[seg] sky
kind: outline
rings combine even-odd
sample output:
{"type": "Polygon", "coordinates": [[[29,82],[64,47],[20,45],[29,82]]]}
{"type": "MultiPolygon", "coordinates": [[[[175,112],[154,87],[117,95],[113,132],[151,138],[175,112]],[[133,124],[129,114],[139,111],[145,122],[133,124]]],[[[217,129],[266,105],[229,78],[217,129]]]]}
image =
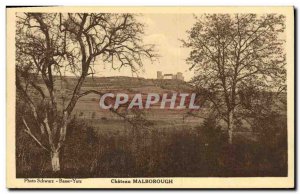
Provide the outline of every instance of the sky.
{"type": "MultiPolygon", "coordinates": [[[[157,52],[160,56],[157,60],[152,63],[149,61],[145,61],[143,69],[138,75],[139,77],[150,78],[156,78],[156,72],[161,71],[165,74],[175,74],[178,72],[183,72],[185,79],[185,81],[189,81],[193,75],[193,72],[188,69],[189,67],[184,60],[188,57],[189,51],[188,49],[182,47],[182,42],[178,39],[186,39],[187,36],[186,31],[190,29],[195,21],[193,14],[143,14],[138,18],[141,22],[145,24],[144,44],[155,44],[157,52]]],[[[136,77],[136,75],[132,75],[132,73],[129,68],[122,68],[120,71],[112,70],[110,66],[106,65],[107,66],[98,66],[96,70],[97,76],[103,76],[107,77],[112,76],[132,76],[136,77]]]]}

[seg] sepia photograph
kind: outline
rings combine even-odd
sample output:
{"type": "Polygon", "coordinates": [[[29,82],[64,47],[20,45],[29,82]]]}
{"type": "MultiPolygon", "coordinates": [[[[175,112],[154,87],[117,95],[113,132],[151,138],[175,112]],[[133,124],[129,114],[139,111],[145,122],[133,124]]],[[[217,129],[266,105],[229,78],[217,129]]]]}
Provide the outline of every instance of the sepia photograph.
{"type": "Polygon", "coordinates": [[[7,150],[8,188],[34,188],[199,188],[294,188],[294,12],[293,7],[124,7],[29,7],[25,8],[7,8],[7,105],[9,109],[7,115],[7,150]]]}

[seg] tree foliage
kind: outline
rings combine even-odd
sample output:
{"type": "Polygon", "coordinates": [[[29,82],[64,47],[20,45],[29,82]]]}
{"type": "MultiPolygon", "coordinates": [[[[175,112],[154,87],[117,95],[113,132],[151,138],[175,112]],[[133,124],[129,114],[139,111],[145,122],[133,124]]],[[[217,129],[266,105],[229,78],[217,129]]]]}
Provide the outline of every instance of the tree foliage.
{"type": "Polygon", "coordinates": [[[67,131],[67,123],[69,122],[70,116],[77,102],[81,97],[96,91],[88,91],[82,92],[81,88],[87,76],[91,76],[95,74],[95,65],[110,64],[113,69],[120,69],[124,67],[129,67],[134,72],[138,72],[143,65],[145,59],[153,60],[156,56],[154,49],[154,45],[144,45],[142,39],[144,32],[144,25],[137,20],[136,15],[130,14],[96,13],[20,13],[16,15],[17,19],[16,32],[16,81],[17,91],[19,95],[30,109],[34,119],[42,134],[48,137],[47,142],[42,142],[32,134],[24,116],[23,123],[28,133],[32,135],[37,143],[41,145],[51,153],[51,157],[55,153],[59,152],[64,143],[67,131]],[[72,74],[78,77],[77,82],[71,92],[71,96],[62,103],[57,99],[58,93],[59,83],[63,80],[65,75],[72,74]]]}
{"type": "Polygon", "coordinates": [[[286,55],[284,50],[285,44],[285,36],[284,32],[285,26],[285,16],[276,14],[266,14],[262,15],[252,14],[205,14],[196,18],[196,22],[191,29],[187,32],[188,38],[183,41],[183,45],[191,50],[187,61],[190,65],[190,69],[195,70],[195,75],[192,82],[200,93],[205,93],[207,98],[212,102],[214,109],[220,118],[227,123],[229,132],[233,127],[233,123],[241,114],[237,112],[245,109],[239,94],[250,89],[257,91],[265,91],[280,92],[285,91],[286,87],[285,81],[286,79],[286,55]]]}

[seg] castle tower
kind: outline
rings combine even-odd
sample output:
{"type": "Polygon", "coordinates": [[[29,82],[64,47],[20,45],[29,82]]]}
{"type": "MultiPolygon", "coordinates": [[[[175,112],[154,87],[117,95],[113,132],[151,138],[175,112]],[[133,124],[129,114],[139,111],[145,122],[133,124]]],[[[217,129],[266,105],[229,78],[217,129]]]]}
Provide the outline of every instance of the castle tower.
{"type": "Polygon", "coordinates": [[[183,81],[184,80],[183,73],[179,72],[177,72],[176,77],[178,80],[182,80],[183,81]]]}
{"type": "Polygon", "coordinates": [[[162,73],[162,71],[157,71],[157,79],[163,79],[164,77],[162,73]]]}

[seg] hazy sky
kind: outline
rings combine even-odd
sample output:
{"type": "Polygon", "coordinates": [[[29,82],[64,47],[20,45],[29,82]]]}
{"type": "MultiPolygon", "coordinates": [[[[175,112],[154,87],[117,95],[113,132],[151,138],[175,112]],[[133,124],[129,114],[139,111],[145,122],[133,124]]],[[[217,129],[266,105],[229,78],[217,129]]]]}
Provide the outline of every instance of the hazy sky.
{"type": "MultiPolygon", "coordinates": [[[[139,77],[152,78],[156,78],[156,72],[161,71],[164,73],[170,73],[174,74],[181,71],[184,75],[186,81],[192,77],[193,73],[187,69],[190,67],[186,64],[185,59],[187,58],[189,51],[185,48],[181,47],[182,43],[178,39],[185,39],[187,35],[186,30],[190,29],[195,21],[192,14],[144,14],[138,18],[146,25],[145,32],[144,42],[147,44],[153,44],[157,45],[157,50],[160,58],[152,64],[150,61],[145,62],[144,67],[144,72],[139,72],[139,77]]],[[[102,76],[133,76],[129,68],[124,68],[119,71],[113,70],[107,63],[106,67],[100,66],[96,67],[97,75],[102,76]]]]}

